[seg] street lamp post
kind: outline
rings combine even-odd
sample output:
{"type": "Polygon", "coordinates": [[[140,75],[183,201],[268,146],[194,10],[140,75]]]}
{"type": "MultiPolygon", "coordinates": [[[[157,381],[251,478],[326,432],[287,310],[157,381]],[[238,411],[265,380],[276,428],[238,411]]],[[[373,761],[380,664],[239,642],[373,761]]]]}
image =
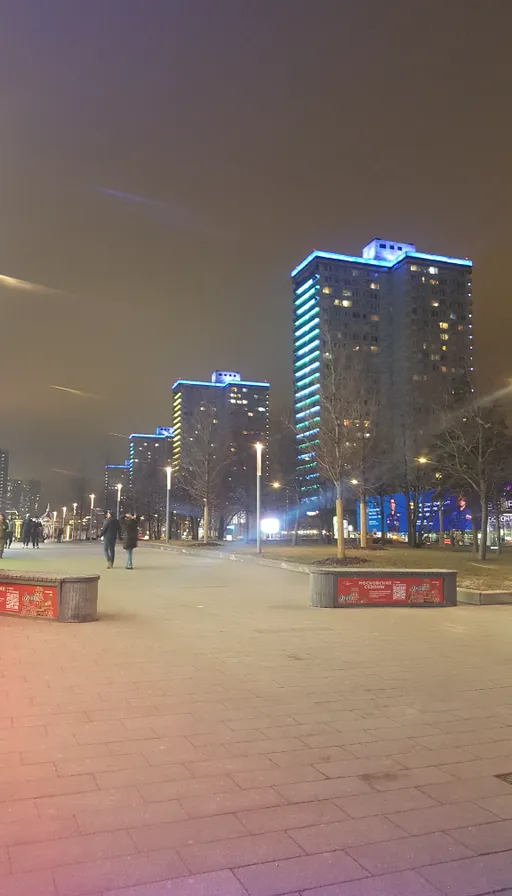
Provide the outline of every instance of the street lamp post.
{"type": "Polygon", "coordinates": [[[73,526],[72,539],[75,540],[75,538],[76,514],[77,504],[75,501],[73,504],[73,526]]]}
{"type": "Polygon", "coordinates": [[[122,484],[118,483],[116,487],[117,489],[117,499],[116,514],[118,521],[120,517],[120,502],[121,498],[122,484]]]}
{"type": "Polygon", "coordinates": [[[169,543],[170,537],[170,496],[172,480],[172,467],[167,465],[166,470],[167,477],[166,484],[166,512],[165,533],[166,543],[169,543]]]}
{"type": "Polygon", "coordinates": [[[62,515],[62,531],[63,541],[65,537],[65,520],[66,516],[67,508],[68,507],[64,506],[62,508],[63,517],[62,515]]]}
{"type": "Polygon", "coordinates": [[[92,526],[93,522],[94,502],[95,496],[96,495],[92,494],[90,495],[91,505],[90,526],[90,539],[92,542],[92,526]]]}
{"type": "Polygon", "coordinates": [[[55,542],[55,531],[56,527],[57,511],[53,511],[53,522],[52,537],[55,542]]]}
{"type": "Polygon", "coordinates": [[[256,537],[256,549],[257,553],[261,553],[261,484],[262,462],[262,455],[263,447],[262,443],[256,443],[257,462],[256,469],[256,524],[257,528],[256,537]]]}

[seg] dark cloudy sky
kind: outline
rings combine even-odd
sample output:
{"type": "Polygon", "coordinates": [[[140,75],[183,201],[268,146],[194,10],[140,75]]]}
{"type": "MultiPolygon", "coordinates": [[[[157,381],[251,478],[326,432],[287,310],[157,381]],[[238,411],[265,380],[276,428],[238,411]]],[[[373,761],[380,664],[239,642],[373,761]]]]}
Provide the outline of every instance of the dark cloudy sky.
{"type": "Polygon", "coordinates": [[[355,253],[374,236],[414,242],[423,250],[474,258],[475,333],[482,384],[487,388],[511,374],[512,274],[511,0],[105,0],[0,0],[0,274],[50,286],[59,293],[26,292],[0,285],[2,366],[0,445],[10,448],[12,476],[40,476],[54,500],[70,500],[71,479],[51,470],[83,471],[98,490],[103,462],[123,459],[125,443],[108,432],[128,433],[170,423],[170,386],[176,377],[204,378],[216,367],[240,369],[247,378],[269,378],[279,404],[289,397],[291,362],[290,269],[314,247],[355,253]],[[88,399],[49,388],[53,383],[100,396],[88,399]]]}

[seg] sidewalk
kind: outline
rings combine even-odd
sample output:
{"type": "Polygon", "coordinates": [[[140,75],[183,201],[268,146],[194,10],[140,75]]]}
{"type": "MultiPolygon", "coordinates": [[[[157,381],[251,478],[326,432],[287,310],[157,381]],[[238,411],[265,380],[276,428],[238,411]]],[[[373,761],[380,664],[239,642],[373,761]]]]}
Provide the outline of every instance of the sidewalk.
{"type": "Polygon", "coordinates": [[[282,570],[141,549],[135,553],[136,570],[104,570],[100,546],[64,545],[5,555],[4,567],[102,573],[99,623],[77,626],[0,617],[0,896],[364,896],[477,896],[512,893],[512,786],[496,776],[512,772],[512,607],[314,611],[307,606],[307,577],[282,570]]]}

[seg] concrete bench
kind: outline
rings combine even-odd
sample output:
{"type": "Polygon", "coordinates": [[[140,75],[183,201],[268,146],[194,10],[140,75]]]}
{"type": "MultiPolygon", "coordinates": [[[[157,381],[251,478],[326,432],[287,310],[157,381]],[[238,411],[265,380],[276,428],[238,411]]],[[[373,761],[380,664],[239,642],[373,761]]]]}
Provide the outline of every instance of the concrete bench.
{"type": "Polygon", "coordinates": [[[325,608],[342,608],[360,606],[453,606],[457,604],[457,575],[455,571],[441,570],[381,569],[320,567],[310,569],[310,606],[325,608]]]}
{"type": "Polygon", "coordinates": [[[62,622],[91,622],[97,620],[98,587],[99,575],[61,576],[0,569],[0,615],[55,619],[62,622]]]}

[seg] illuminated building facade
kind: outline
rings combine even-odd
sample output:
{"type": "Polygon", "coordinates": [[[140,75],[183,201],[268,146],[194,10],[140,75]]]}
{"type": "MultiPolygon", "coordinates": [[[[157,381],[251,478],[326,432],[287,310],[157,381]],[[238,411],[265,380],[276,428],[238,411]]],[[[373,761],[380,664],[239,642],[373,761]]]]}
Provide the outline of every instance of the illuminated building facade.
{"type": "MultiPolygon", "coordinates": [[[[242,381],[240,373],[231,371],[215,371],[209,381],[178,380],[173,386],[173,470],[179,472],[181,466],[186,463],[186,444],[193,436],[193,425],[202,409],[208,408],[215,411],[215,418],[219,427],[219,442],[228,445],[232,458],[230,474],[242,481],[248,476],[254,479],[255,461],[254,445],[258,442],[268,445],[269,435],[269,382],[242,381]]],[[[268,467],[268,452],[264,452],[264,474],[268,467]]]]}
{"type": "Polygon", "coordinates": [[[155,433],[132,433],[129,438],[129,474],[130,484],[133,488],[135,481],[142,473],[150,468],[163,470],[170,462],[172,454],[172,427],[157,427],[155,433]]]}
{"type": "Polygon", "coordinates": [[[364,248],[360,257],[314,250],[291,274],[294,292],[294,397],[297,434],[297,473],[301,480],[305,497],[313,497],[318,491],[320,477],[315,458],[315,435],[320,424],[322,384],[329,349],[337,353],[361,352],[366,354],[370,373],[369,384],[374,396],[389,416],[390,427],[396,426],[398,417],[410,421],[431,407],[435,394],[454,404],[468,394],[468,372],[473,371],[472,326],[472,261],[418,252],[413,244],[375,239],[364,248]]]}
{"type": "Polygon", "coordinates": [[[121,489],[120,512],[122,512],[124,501],[129,489],[130,483],[130,463],[127,459],[123,465],[105,465],[104,489],[105,501],[105,510],[115,510],[117,506],[118,494],[118,490],[117,486],[121,484],[121,489]]]}

